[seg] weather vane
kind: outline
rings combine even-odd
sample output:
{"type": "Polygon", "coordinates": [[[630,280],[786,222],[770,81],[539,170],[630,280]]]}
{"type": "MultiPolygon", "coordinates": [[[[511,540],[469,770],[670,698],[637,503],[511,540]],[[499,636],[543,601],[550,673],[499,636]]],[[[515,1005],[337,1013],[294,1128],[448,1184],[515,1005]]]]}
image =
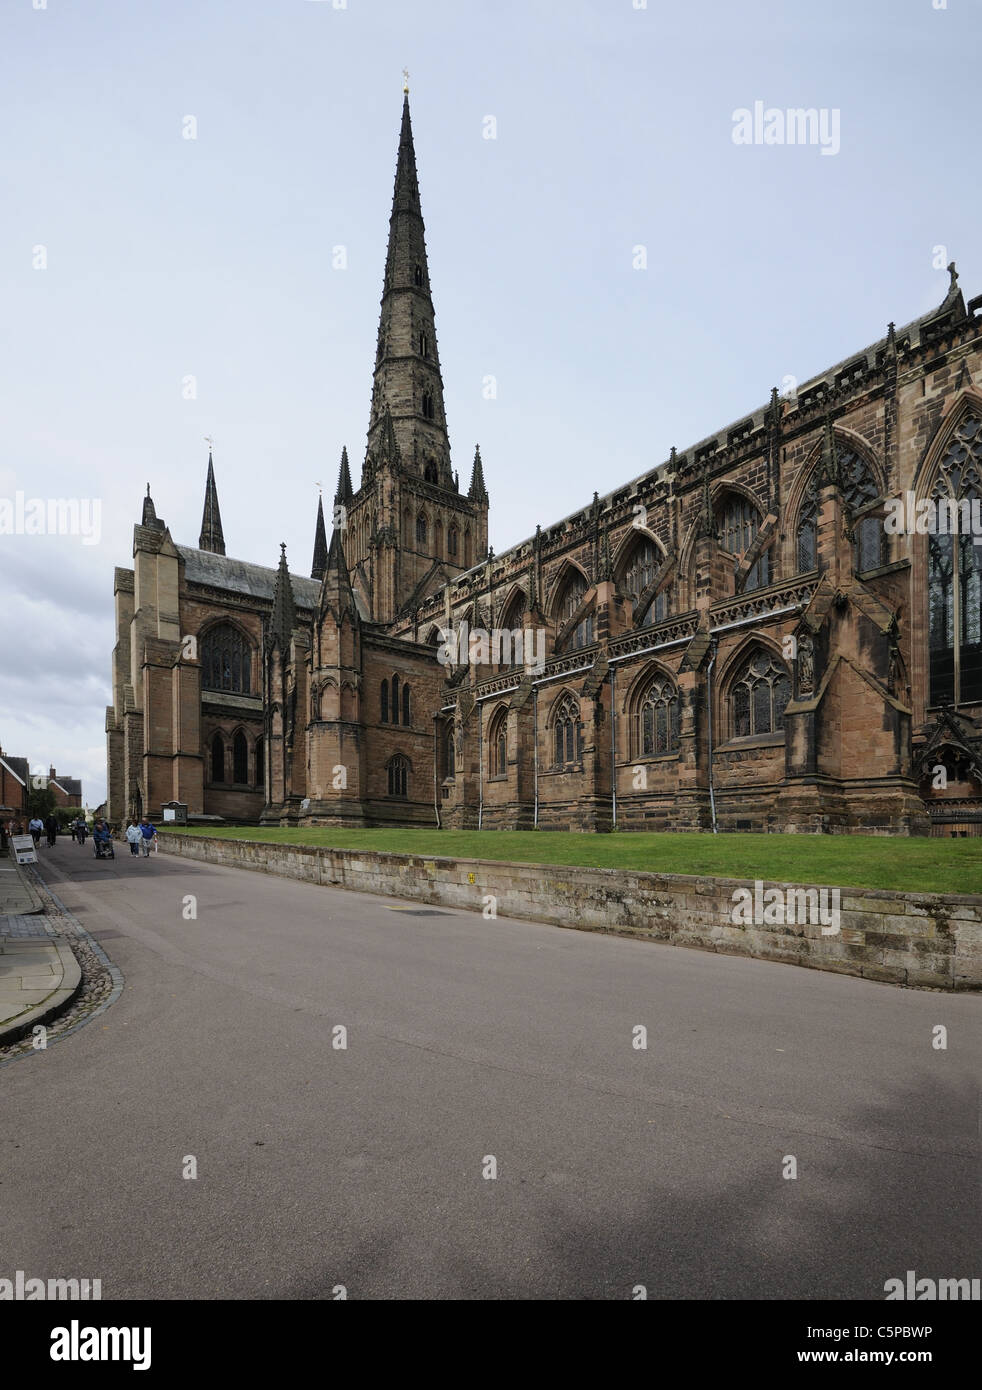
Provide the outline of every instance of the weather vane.
{"type": "Polygon", "coordinates": [[[409,69],[404,67],[402,71],[404,80],[404,93],[408,93],[409,89],[409,69]]]}
{"type": "Polygon", "coordinates": [[[322,493],[322,483],[318,481],[314,483],[318,488],[320,493],[322,493]]]}
{"type": "Polygon", "coordinates": [[[209,444],[209,449],[211,453],[213,446],[213,436],[204,436],[205,441],[209,444]]]}

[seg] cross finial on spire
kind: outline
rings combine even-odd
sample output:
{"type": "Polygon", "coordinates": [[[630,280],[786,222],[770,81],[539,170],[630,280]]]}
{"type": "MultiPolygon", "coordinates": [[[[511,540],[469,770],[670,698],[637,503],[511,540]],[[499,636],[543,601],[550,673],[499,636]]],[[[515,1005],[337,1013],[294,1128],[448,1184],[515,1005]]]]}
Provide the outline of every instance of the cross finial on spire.
{"type": "Polygon", "coordinates": [[[409,69],[404,67],[402,71],[404,82],[403,90],[406,95],[409,91],[409,69]]]}

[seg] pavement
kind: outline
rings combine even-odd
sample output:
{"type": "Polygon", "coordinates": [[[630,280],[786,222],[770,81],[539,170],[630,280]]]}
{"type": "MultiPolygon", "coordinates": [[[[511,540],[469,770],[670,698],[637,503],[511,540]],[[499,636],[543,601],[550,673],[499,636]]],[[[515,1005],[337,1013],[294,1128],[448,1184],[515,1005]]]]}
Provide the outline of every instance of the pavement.
{"type": "Polygon", "coordinates": [[[364,895],[163,855],[101,863],[67,841],[43,856],[42,876],[120,970],[126,983],[115,1002],[67,1036],[0,1066],[0,1275],[102,1278],[103,1298],[335,1299],[340,1285],[351,1299],[633,1299],[640,1284],[650,1299],[883,1299],[885,1281],[910,1271],[937,1278],[981,1276],[978,1191],[982,1002],[975,996],[909,990],[819,971],[505,919],[364,895]]]}
{"type": "Polygon", "coordinates": [[[81,983],[81,970],[70,945],[54,924],[44,916],[42,899],[30,879],[28,869],[18,865],[11,854],[0,851],[0,1047],[19,1039],[38,1025],[50,1022],[75,998],[81,983]]]}

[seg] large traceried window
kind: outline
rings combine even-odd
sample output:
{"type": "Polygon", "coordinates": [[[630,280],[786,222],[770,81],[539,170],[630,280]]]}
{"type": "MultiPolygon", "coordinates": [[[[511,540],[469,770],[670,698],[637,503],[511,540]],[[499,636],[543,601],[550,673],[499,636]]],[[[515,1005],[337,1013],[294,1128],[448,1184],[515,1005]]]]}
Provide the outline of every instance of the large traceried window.
{"type": "MultiPolygon", "coordinates": [[[[749,549],[760,528],[760,518],[758,510],[750,500],[736,493],[729,493],[725,497],[721,508],[717,515],[717,537],[720,546],[732,555],[741,555],[749,549]]],[[[748,573],[743,587],[745,592],[766,586],[770,581],[770,568],[769,551],[765,550],[754,564],[748,573]]]]}
{"type": "MultiPolygon", "coordinates": [[[[630,595],[635,605],[653,580],[662,562],[663,557],[654,542],[648,537],[641,537],[635,546],[620,586],[630,595]]],[[[645,626],[662,621],[668,616],[668,598],[666,589],[662,589],[650,603],[641,621],[637,621],[639,615],[635,612],[636,626],[645,626]]]]}
{"type": "Polygon", "coordinates": [[[965,416],[954,432],[941,462],[932,492],[934,533],[929,535],[929,656],[931,705],[982,702],[982,545],[973,543],[973,516],[982,521],[982,417],[974,412],[965,416]]]}
{"type": "MultiPolygon", "coordinates": [[[[836,442],[836,456],[841,482],[841,494],[847,511],[852,515],[879,498],[879,488],[869,463],[855,450],[836,442]]],[[[806,573],[817,567],[817,524],[820,468],[815,467],[808,481],[799,516],[796,540],[797,565],[799,572],[806,573]]],[[[886,563],[886,540],[882,520],[879,516],[867,516],[854,523],[854,568],[859,572],[875,569],[886,563]]]]}
{"type": "Polygon", "coordinates": [[[246,694],[251,693],[251,646],[241,631],[231,624],[221,623],[209,629],[201,644],[202,685],[204,689],[246,694]]]}
{"type": "Polygon", "coordinates": [[[679,748],[680,717],[678,693],[672,681],[666,676],[658,674],[643,688],[634,717],[635,743],[635,755],[641,757],[649,757],[677,753],[679,748]]]}
{"type": "MultiPolygon", "coordinates": [[[[564,584],[557,612],[557,622],[560,630],[579,608],[588,589],[587,581],[580,572],[574,571],[564,584]]],[[[583,618],[563,641],[563,652],[569,652],[591,645],[593,641],[593,614],[589,613],[583,618]]]]}
{"type": "Polygon", "coordinates": [[[575,763],[582,755],[582,736],[578,703],[573,695],[568,692],[561,697],[554,710],[553,723],[554,763],[558,767],[575,763]]]}
{"type": "Polygon", "coordinates": [[[456,756],[454,730],[452,724],[446,732],[445,745],[445,766],[446,770],[445,775],[447,779],[451,779],[455,778],[456,766],[456,756]]]}
{"type": "Polygon", "coordinates": [[[755,652],[744,662],[731,686],[732,730],[734,738],[782,731],[784,711],[792,693],[790,679],[785,667],[768,652],[760,650],[755,652]]]}

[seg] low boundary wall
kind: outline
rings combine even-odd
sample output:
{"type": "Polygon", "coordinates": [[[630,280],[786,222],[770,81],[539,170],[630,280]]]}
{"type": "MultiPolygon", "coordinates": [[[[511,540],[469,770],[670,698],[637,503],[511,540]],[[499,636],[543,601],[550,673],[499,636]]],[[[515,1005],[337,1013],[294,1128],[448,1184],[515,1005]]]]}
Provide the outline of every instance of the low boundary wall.
{"type": "MultiPolygon", "coordinates": [[[[734,894],[754,895],[755,881],[604,869],[419,856],[194,836],[168,831],[159,836],[162,851],[218,865],[256,870],[305,881],[454,908],[481,910],[490,896],[498,915],[818,968],[902,985],[953,990],[982,990],[982,897],[840,888],[836,933],[826,934],[819,922],[797,925],[734,922],[734,894]]],[[[762,891],[804,886],[764,882],[762,891]]]]}

